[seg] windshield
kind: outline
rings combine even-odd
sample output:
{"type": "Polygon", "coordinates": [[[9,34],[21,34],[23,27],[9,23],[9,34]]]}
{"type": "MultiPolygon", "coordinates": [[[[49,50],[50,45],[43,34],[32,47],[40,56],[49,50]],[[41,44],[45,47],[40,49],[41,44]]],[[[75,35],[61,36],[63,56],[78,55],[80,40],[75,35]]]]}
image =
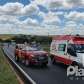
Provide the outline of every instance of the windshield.
{"type": "Polygon", "coordinates": [[[82,51],[84,51],[84,44],[69,44],[68,47],[69,47],[75,51],[77,52],[82,51]]]}

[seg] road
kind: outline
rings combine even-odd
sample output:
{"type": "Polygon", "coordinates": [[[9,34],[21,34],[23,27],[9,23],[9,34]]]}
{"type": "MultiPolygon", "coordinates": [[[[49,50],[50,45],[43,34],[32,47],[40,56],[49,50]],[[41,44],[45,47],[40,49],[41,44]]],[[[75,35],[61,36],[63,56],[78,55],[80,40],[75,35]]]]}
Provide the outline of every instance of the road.
{"type": "MultiPolygon", "coordinates": [[[[36,66],[29,67],[25,67],[24,64],[20,63],[16,63],[32,78],[37,84],[83,84],[84,80],[82,78],[76,79],[78,78],[73,78],[73,79],[69,77],[68,78],[66,72],[67,74],[67,67],[62,64],[51,65],[53,64],[51,62],[50,59],[47,67],[34,67],[36,66]]],[[[8,54],[10,58],[14,60],[14,47],[13,47],[10,45],[9,47],[5,45],[4,48],[5,52],[7,52],[7,54],[8,54]]]]}

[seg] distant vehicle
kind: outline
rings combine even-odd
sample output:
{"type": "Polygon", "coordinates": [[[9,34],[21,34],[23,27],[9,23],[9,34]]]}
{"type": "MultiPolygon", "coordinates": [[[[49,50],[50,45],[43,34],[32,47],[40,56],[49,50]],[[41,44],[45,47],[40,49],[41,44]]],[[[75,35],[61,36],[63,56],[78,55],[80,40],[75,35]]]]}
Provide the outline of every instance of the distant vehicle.
{"type": "MultiPolygon", "coordinates": [[[[22,46],[20,47],[19,46],[16,46],[16,49],[15,49],[15,59],[18,62],[18,61],[24,61],[25,65],[29,66],[28,65],[34,64],[34,65],[47,65],[48,62],[48,53],[44,51],[41,50],[38,50],[37,48],[32,48],[31,46],[30,48],[22,48],[22,46]]],[[[20,44],[19,44],[20,45],[20,44]]],[[[22,44],[21,45],[22,45],[22,44]]]]}
{"type": "Polygon", "coordinates": [[[60,62],[63,63],[67,65],[71,65],[72,64],[73,65],[78,64],[82,64],[84,67],[84,37],[76,36],[66,35],[62,36],[58,35],[59,36],[54,36],[51,44],[50,51],[50,52],[52,63],[60,62]]]}

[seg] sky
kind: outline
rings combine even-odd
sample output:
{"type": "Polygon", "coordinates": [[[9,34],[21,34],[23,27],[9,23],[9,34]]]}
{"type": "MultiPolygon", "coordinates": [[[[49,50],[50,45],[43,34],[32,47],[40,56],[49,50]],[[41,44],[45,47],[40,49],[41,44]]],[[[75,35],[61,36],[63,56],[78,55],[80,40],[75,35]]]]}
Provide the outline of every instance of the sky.
{"type": "Polygon", "coordinates": [[[61,34],[59,35],[70,34],[79,34],[84,35],[84,0],[0,0],[0,34],[22,34],[39,35],[56,35],[61,34]]]}

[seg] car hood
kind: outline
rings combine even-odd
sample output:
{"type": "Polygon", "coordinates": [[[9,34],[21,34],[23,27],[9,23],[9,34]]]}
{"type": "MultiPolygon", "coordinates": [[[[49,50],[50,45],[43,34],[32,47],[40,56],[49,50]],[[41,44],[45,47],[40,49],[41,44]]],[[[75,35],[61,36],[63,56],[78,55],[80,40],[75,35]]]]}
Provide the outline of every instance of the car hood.
{"type": "Polygon", "coordinates": [[[46,51],[29,51],[26,53],[34,54],[32,55],[37,55],[48,54],[46,51]]]}

